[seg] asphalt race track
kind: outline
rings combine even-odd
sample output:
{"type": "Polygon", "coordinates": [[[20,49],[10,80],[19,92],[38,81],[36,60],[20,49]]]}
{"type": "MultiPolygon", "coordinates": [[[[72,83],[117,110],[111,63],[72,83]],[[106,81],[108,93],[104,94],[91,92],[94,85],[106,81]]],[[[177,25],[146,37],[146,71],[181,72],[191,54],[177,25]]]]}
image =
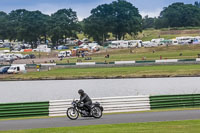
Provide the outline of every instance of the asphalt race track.
{"type": "Polygon", "coordinates": [[[79,126],[90,125],[109,124],[128,123],[148,122],[165,121],[183,120],[187,120],[200,119],[200,110],[187,110],[185,111],[177,111],[157,112],[145,112],[141,113],[125,114],[120,114],[104,115],[101,119],[85,118],[79,118],[78,120],[72,121],[65,117],[50,118],[36,119],[14,120],[1,120],[0,123],[0,131],[12,130],[25,129],[42,128],[61,127],[79,126]]]}

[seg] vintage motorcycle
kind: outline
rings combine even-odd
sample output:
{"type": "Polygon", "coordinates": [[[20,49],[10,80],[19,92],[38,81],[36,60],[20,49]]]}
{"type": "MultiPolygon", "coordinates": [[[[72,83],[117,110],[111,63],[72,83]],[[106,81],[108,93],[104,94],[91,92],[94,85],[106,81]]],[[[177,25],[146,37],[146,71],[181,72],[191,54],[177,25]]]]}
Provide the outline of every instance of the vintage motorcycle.
{"type": "Polygon", "coordinates": [[[79,103],[79,101],[77,100],[73,100],[72,105],[73,106],[68,108],[66,113],[69,119],[74,120],[76,120],[79,116],[80,113],[81,117],[89,117],[100,118],[102,117],[103,107],[99,105],[101,104],[97,102],[92,104],[91,106],[91,110],[90,113],[86,107],[85,107],[83,103],[79,103]]]}

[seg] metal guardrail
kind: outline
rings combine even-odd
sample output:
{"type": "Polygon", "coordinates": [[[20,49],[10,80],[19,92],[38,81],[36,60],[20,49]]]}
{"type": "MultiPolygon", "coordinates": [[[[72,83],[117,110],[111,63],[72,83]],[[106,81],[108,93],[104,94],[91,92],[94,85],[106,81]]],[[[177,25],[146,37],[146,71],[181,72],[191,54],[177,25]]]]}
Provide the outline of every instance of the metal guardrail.
{"type": "MultiPolygon", "coordinates": [[[[55,64],[58,65],[66,65],[70,66],[68,65],[79,66],[85,66],[100,65],[112,64],[117,65],[121,65],[125,64],[123,65],[130,64],[138,64],[149,63],[153,64],[152,63],[156,64],[161,63],[171,63],[186,62],[199,62],[200,60],[200,58],[195,58],[197,59],[170,59],[154,60],[150,60],[134,61],[135,60],[131,61],[123,61],[107,62],[89,62],[75,63],[55,64]]],[[[42,64],[42,66],[48,66],[48,64],[44,65],[46,64],[42,64]]]]}
{"type": "Polygon", "coordinates": [[[0,104],[0,118],[7,118],[24,117],[41,116],[48,116],[49,114],[49,109],[48,111],[49,106],[49,102],[31,102],[27,103],[12,103],[4,104],[0,104]]]}
{"type": "MultiPolygon", "coordinates": [[[[88,62],[72,63],[65,63],[61,64],[61,63],[59,64],[51,63],[39,64],[43,67],[47,67],[60,66],[72,66],[70,67],[79,66],[86,66],[90,67],[98,65],[102,66],[107,65],[136,65],[149,64],[153,65],[155,64],[159,64],[176,63],[200,63],[200,58],[195,58],[197,59],[170,59],[154,60],[149,60],[133,61],[135,60],[131,61],[123,61],[107,62],[88,62]]],[[[38,65],[36,64],[27,64],[25,65],[29,68],[31,67],[35,67],[38,65]]],[[[7,65],[0,65],[0,67],[5,66],[7,65]]]]}
{"type": "Polygon", "coordinates": [[[186,107],[197,107],[199,106],[200,108],[200,94],[188,94],[184,95],[168,95],[154,96],[150,96],[150,101],[151,109],[168,108],[186,107]]]}
{"type": "MultiPolygon", "coordinates": [[[[143,111],[150,110],[149,96],[127,96],[125,97],[116,97],[98,98],[94,98],[92,99],[94,103],[95,102],[98,101],[104,108],[104,113],[124,112],[137,111],[143,111]]],[[[54,100],[49,102],[49,116],[62,116],[66,115],[66,112],[67,108],[71,106],[72,99],[69,99],[65,100],[54,100]]]]}
{"type": "MultiPolygon", "coordinates": [[[[104,113],[126,112],[139,111],[147,111],[153,109],[170,108],[185,107],[200,107],[200,94],[186,94],[184,95],[170,95],[150,96],[146,95],[142,96],[131,96],[115,97],[93,98],[93,102],[100,102],[100,103],[104,108],[104,113]]],[[[23,117],[44,116],[65,116],[66,114],[67,108],[72,106],[71,105],[72,99],[68,99],[64,100],[52,100],[48,102],[38,102],[20,103],[16,103],[0,104],[0,119],[3,118],[10,118],[23,117]]]]}

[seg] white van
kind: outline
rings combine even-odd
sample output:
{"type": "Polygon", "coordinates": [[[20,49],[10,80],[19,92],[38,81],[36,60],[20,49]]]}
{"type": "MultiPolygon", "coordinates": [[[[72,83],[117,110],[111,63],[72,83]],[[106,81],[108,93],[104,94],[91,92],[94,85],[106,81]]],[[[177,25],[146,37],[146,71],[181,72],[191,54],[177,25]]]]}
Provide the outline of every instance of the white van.
{"type": "Polygon", "coordinates": [[[128,48],[128,41],[120,40],[116,41],[112,41],[110,45],[109,44],[109,48],[128,48]]]}
{"type": "Polygon", "coordinates": [[[134,47],[142,47],[142,40],[129,40],[128,42],[128,46],[129,48],[134,47]]]}
{"type": "Polygon", "coordinates": [[[58,53],[58,58],[70,57],[72,54],[73,53],[69,50],[65,51],[60,51],[59,55],[58,53]]]}
{"type": "Polygon", "coordinates": [[[3,44],[3,42],[4,41],[0,40],[0,44],[3,44]]]}
{"type": "Polygon", "coordinates": [[[8,69],[7,73],[11,74],[20,73],[26,73],[26,70],[25,65],[13,65],[8,69]]]}

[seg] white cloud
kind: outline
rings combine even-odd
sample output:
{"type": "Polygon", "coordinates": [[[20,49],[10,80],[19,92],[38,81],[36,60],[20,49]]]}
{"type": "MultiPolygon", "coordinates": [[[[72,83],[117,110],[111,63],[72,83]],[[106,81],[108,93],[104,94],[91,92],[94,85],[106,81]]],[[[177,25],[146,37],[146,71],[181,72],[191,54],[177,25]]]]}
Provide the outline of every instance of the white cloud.
{"type": "Polygon", "coordinates": [[[56,5],[45,3],[41,3],[43,4],[39,4],[35,6],[32,6],[26,7],[30,10],[38,10],[45,14],[51,15],[51,14],[56,12],[56,11],[60,9],[65,8],[64,6],[60,5],[56,5]]]}
{"type": "Polygon", "coordinates": [[[60,9],[66,8],[69,9],[67,8],[72,8],[72,10],[77,12],[77,16],[80,21],[89,16],[90,12],[90,9],[86,9],[88,10],[82,8],[78,6],[72,7],[65,5],[67,4],[62,5],[58,4],[54,4],[42,3],[44,4],[39,4],[35,6],[30,6],[26,8],[29,10],[33,10],[31,11],[38,10],[42,12],[42,13],[50,15],[54,13],[60,9]]]}
{"type": "MultiPolygon", "coordinates": [[[[54,4],[50,3],[40,3],[36,5],[32,5],[26,6],[26,8],[25,9],[33,11],[38,10],[45,14],[51,15],[51,14],[56,12],[57,10],[65,8],[72,8],[75,12],[76,10],[77,14],[79,21],[83,20],[83,19],[88,17],[90,14],[91,9],[92,9],[98,5],[94,4],[79,4],[63,3],[65,4],[58,3],[54,4]]],[[[141,8],[140,13],[142,16],[143,17],[147,15],[150,17],[158,17],[160,13],[162,10],[163,9],[159,8],[154,10],[142,9],[141,8]]],[[[18,7],[21,8],[23,9],[23,7],[18,7]]]]}
{"type": "Polygon", "coordinates": [[[163,10],[161,9],[157,9],[153,11],[140,11],[140,15],[141,13],[142,17],[145,17],[147,15],[150,17],[158,17],[159,16],[161,11],[163,10]]]}

